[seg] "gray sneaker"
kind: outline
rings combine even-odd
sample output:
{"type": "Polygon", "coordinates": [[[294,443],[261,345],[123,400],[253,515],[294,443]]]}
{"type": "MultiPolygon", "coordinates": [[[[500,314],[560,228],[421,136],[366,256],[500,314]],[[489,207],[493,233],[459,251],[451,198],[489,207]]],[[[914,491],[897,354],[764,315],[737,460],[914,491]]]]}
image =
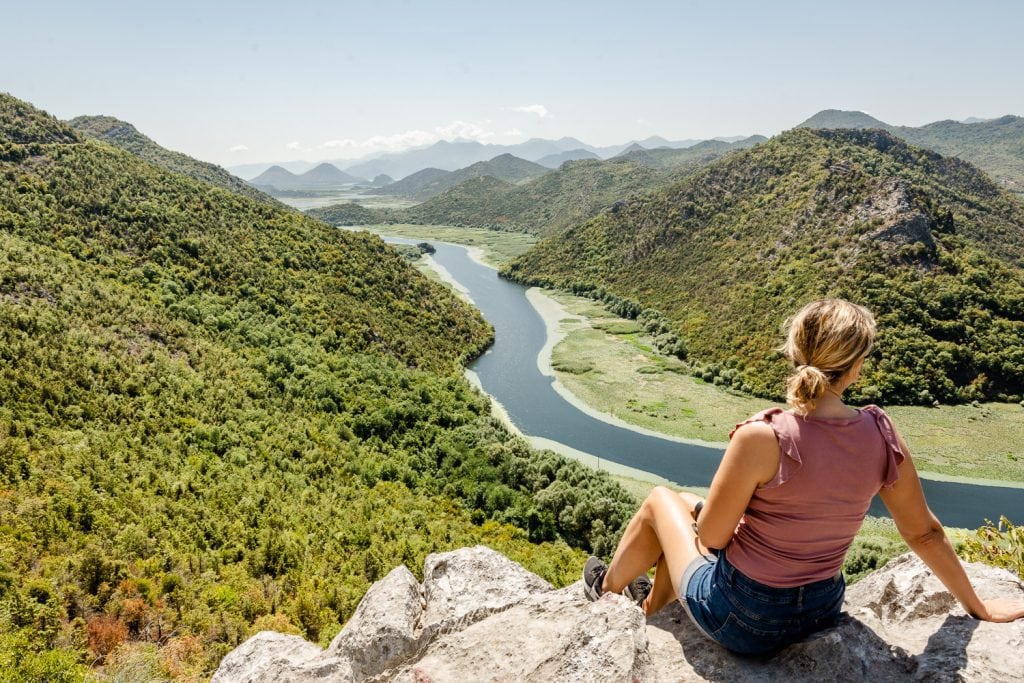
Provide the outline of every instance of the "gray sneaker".
{"type": "Polygon", "coordinates": [[[633,602],[643,610],[643,604],[647,597],[653,589],[653,584],[647,575],[642,575],[630,583],[627,587],[623,589],[622,594],[633,602]]]}
{"type": "Polygon", "coordinates": [[[607,573],[607,566],[603,561],[596,557],[591,556],[587,561],[583,570],[584,593],[588,600],[592,602],[598,600],[603,593],[602,586],[605,574],[607,573]]]}

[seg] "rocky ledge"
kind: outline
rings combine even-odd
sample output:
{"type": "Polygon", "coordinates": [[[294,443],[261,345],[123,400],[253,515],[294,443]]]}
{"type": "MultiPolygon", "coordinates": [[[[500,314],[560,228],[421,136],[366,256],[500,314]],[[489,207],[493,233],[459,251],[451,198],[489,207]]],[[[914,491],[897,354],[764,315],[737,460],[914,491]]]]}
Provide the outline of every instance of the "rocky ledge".
{"type": "MultiPolygon", "coordinates": [[[[676,603],[649,619],[623,597],[609,594],[593,604],[584,600],[580,583],[559,590],[498,553],[480,546],[427,557],[422,585],[405,566],[396,568],[369,590],[352,617],[326,650],[295,636],[259,632],[224,658],[212,682],[405,681],[420,683],[451,681],[908,681],[1019,681],[1024,671],[1024,621],[996,625],[970,619],[926,567],[913,555],[903,555],[848,589],[842,623],[765,660],[735,656],[701,636],[676,603]]],[[[966,564],[967,571],[982,597],[1024,594],[1024,583],[1011,573],[979,564],[966,564]]]]}

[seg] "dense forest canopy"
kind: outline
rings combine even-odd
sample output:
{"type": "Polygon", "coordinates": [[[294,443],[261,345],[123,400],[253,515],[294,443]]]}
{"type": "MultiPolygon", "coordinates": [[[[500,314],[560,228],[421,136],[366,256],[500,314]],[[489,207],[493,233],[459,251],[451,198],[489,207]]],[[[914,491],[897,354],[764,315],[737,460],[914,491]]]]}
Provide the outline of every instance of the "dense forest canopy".
{"type": "Polygon", "coordinates": [[[416,569],[427,553],[485,541],[559,584],[573,579],[584,547],[606,553],[633,508],[629,496],[605,476],[549,453],[535,453],[491,418],[489,403],[461,377],[462,364],[489,344],[492,331],[473,309],[417,272],[377,237],[335,230],[317,221],[159,167],[103,142],[88,139],[22,101],[0,94],[0,437],[0,668],[16,680],[76,679],[88,663],[149,678],[208,675],[224,653],[260,627],[296,632],[323,643],[335,634],[372,581],[401,561],[416,569]]]}

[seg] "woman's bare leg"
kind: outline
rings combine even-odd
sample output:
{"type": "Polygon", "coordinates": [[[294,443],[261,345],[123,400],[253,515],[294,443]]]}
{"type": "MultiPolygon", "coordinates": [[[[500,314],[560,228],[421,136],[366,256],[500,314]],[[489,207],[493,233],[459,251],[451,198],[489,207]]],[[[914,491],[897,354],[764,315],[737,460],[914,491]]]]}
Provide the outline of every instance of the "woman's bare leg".
{"type": "Polygon", "coordinates": [[[701,552],[693,527],[692,507],[699,498],[688,494],[684,497],[664,487],[654,487],[626,528],[603,582],[603,592],[619,592],[632,581],[657,563],[658,567],[653,590],[645,605],[646,614],[652,614],[677,596],[677,587],[689,562],[699,556],[701,552]]]}

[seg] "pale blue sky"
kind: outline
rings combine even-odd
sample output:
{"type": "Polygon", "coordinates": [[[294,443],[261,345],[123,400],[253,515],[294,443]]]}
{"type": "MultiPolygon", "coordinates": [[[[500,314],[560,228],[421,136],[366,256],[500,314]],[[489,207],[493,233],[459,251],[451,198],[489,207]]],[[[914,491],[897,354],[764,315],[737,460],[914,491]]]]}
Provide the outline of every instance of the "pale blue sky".
{"type": "Polygon", "coordinates": [[[939,119],[1024,113],[1024,3],[1012,1],[712,2],[423,2],[380,0],[353,2],[173,2],[31,2],[0,0],[4,39],[0,43],[0,88],[64,119],[80,114],[109,114],[127,120],[165,146],[223,165],[260,161],[337,158],[461,135],[487,142],[517,142],[530,137],[574,136],[592,144],[611,144],[655,134],[674,139],[780,132],[823,108],[861,109],[893,124],[918,125],[939,119]]]}

